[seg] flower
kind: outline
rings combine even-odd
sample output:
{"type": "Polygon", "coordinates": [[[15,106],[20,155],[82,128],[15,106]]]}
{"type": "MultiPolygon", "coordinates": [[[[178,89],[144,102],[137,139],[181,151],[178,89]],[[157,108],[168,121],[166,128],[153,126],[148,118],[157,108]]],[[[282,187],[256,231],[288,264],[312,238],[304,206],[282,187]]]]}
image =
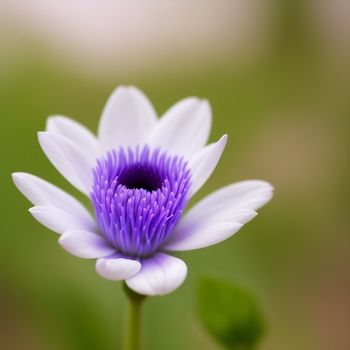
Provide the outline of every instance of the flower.
{"type": "Polygon", "coordinates": [[[222,136],[217,142],[206,145],[211,126],[211,110],[207,101],[196,98],[187,98],[173,105],[159,121],[155,111],[147,97],[135,87],[119,87],[111,95],[102,114],[97,138],[86,128],[73,120],[62,116],[53,116],[48,119],[46,131],[38,134],[39,142],[45,154],[60,173],[74,186],[90,198],[95,214],[95,219],[83,205],[69,194],[40,178],[26,173],[13,173],[13,180],[17,187],[34,205],[29,211],[41,224],[60,234],[59,243],[69,253],[82,258],[96,259],[96,270],[103,277],[110,280],[124,280],[130,289],[145,295],[163,295],[171,292],[181,285],[187,274],[187,265],[180,259],[173,256],[168,252],[190,250],[206,247],[220,242],[231,236],[256,215],[256,210],[271,199],[273,188],[269,183],[258,180],[242,181],[225,187],[204,198],[184,215],[182,215],[189,200],[202,186],[213,172],[225,147],[227,136],[222,136]]]}

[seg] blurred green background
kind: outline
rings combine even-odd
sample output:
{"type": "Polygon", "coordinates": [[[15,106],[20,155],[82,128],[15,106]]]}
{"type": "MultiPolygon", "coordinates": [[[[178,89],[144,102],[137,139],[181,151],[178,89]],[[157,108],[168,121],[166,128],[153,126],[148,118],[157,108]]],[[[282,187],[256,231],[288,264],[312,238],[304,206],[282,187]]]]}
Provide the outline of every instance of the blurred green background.
{"type": "Polygon", "coordinates": [[[350,349],[350,284],[349,187],[350,41],[350,4],[340,0],[258,0],[170,2],[164,1],[114,1],[4,1],[0,2],[0,213],[0,349],[71,350],[119,349],[121,340],[125,300],[120,284],[104,280],[95,273],[93,262],[75,258],[64,252],[57,243],[57,236],[36,222],[27,211],[30,205],[12,184],[10,174],[15,171],[23,171],[39,175],[84,200],[58,173],[45,157],[37,142],[36,132],[44,129],[46,116],[58,113],[75,118],[95,131],[102,108],[108,96],[117,85],[130,84],[140,87],[151,99],[160,115],[177,100],[192,95],[206,98],[211,102],[214,116],[211,141],[228,132],[229,141],[222,159],[213,175],[194,202],[216,188],[244,179],[256,178],[268,180],[276,187],[274,199],[255,220],[226,242],[210,248],[181,254],[189,268],[189,275],[183,286],[169,296],[147,300],[145,316],[146,349],[193,349],[212,350],[220,348],[204,331],[195,316],[195,288],[198,277],[204,274],[219,276],[238,283],[251,290],[259,299],[268,321],[268,332],[260,349],[269,350],[350,349]]]}

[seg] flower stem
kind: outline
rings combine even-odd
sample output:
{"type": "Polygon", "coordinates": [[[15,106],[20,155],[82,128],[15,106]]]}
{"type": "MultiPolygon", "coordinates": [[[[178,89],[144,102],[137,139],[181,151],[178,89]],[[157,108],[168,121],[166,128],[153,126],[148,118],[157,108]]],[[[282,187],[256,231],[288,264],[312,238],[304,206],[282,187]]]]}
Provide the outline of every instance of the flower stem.
{"type": "Polygon", "coordinates": [[[141,336],[142,332],[141,325],[142,322],[141,315],[143,301],[145,300],[146,296],[136,293],[129,289],[124,282],[124,289],[128,299],[127,314],[124,344],[123,350],[141,350],[141,336]]]}

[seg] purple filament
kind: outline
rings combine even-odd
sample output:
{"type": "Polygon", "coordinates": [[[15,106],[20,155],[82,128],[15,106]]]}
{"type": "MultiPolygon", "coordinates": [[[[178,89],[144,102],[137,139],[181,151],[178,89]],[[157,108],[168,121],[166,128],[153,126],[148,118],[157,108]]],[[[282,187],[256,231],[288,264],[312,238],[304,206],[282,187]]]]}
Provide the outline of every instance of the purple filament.
{"type": "Polygon", "coordinates": [[[109,243],[115,247],[117,251],[126,256],[140,258],[152,255],[165,241],[177,223],[189,199],[189,190],[191,182],[191,175],[186,161],[181,157],[171,157],[157,149],[152,151],[146,146],[141,149],[137,147],[135,150],[122,148],[109,152],[105,158],[98,160],[93,172],[93,184],[91,197],[97,221],[103,235],[109,243]]]}

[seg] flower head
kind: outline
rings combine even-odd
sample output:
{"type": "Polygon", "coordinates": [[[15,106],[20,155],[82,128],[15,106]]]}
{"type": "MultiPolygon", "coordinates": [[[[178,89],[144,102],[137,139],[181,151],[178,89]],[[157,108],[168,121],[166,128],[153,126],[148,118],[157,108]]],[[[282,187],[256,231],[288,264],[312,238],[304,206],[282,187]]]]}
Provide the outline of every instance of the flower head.
{"type": "Polygon", "coordinates": [[[112,94],[102,114],[97,138],[82,125],[66,117],[54,116],[48,119],[46,131],[38,133],[40,145],[51,162],[68,181],[90,198],[94,212],[94,218],[82,204],[64,191],[36,176],[24,173],[13,173],[14,181],[19,190],[35,205],[29,211],[39,222],[61,235],[58,241],[64,249],[78,257],[96,259],[96,271],[108,280],[125,280],[129,287],[140,294],[151,295],[164,295],[178,288],[186,277],[187,269],[185,262],[167,253],[174,251],[197,249],[215,244],[231,236],[256,215],[256,210],[272,198],[272,186],[264,181],[254,180],[240,182],[225,187],[204,198],[184,215],[184,210],[189,200],[207,180],[216,166],[226,144],[226,134],[215,143],[206,145],[211,125],[211,111],[208,102],[195,98],[187,98],[175,104],[159,121],[150,102],[142,92],[133,87],[120,87],[112,94]]]}

